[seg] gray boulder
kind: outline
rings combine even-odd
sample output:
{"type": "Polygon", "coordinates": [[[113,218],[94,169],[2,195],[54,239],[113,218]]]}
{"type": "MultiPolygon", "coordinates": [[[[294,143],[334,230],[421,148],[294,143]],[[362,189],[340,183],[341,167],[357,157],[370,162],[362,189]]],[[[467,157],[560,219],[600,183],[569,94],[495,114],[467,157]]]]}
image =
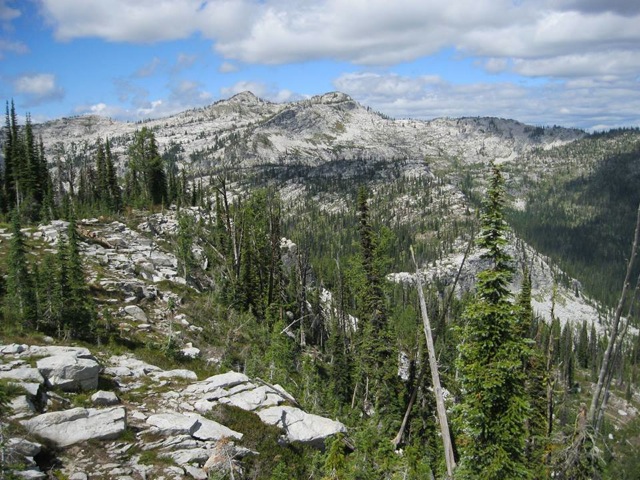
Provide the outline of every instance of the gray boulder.
{"type": "Polygon", "coordinates": [[[139,307],[135,305],[128,305],[124,307],[124,311],[130,316],[137,321],[141,323],[147,323],[148,319],[146,313],[139,307]]]}
{"type": "Polygon", "coordinates": [[[187,434],[191,435],[198,428],[198,419],[194,417],[190,417],[176,413],[162,413],[149,416],[146,420],[146,423],[152,426],[160,434],[165,436],[172,435],[187,434]]]}
{"type": "Polygon", "coordinates": [[[37,361],[37,367],[40,372],[46,379],[49,386],[53,387],[57,387],[65,391],[89,390],[96,389],[98,385],[98,378],[100,370],[100,366],[96,360],[88,358],[81,358],[72,354],[64,354],[45,358],[37,361]]]}
{"type": "Polygon", "coordinates": [[[257,412],[258,415],[264,423],[281,427],[285,432],[288,441],[293,442],[300,442],[320,447],[323,446],[325,439],[333,435],[346,432],[346,427],[341,423],[330,419],[307,413],[295,407],[280,406],[276,406],[257,412]]]}
{"type": "Polygon", "coordinates": [[[80,408],[43,414],[28,420],[21,421],[21,423],[29,433],[48,440],[54,443],[58,446],[63,447],[93,439],[114,439],[126,430],[126,410],[120,406],[106,409],[80,408]]]}
{"type": "Polygon", "coordinates": [[[114,392],[106,391],[99,391],[91,396],[91,400],[94,405],[99,406],[108,406],[115,405],[119,403],[119,399],[114,392]]]}

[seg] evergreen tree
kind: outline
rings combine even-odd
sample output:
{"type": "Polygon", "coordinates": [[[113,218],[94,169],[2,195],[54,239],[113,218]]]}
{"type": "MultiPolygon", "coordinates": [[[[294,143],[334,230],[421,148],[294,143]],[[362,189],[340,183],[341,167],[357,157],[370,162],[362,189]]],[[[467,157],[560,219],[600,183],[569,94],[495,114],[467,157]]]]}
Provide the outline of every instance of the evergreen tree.
{"type": "Polygon", "coordinates": [[[73,213],[67,230],[67,241],[60,246],[59,261],[60,275],[59,279],[60,287],[59,297],[64,303],[62,307],[62,322],[64,334],[75,338],[90,339],[94,328],[95,317],[91,300],[85,278],[83,265],[79,249],[79,241],[76,222],[73,213]]]}
{"type": "Polygon", "coordinates": [[[112,153],[111,150],[110,141],[107,137],[105,141],[105,172],[107,188],[107,198],[109,210],[112,212],[120,212],[122,205],[121,190],[118,183],[117,174],[112,153]]]}
{"type": "Polygon", "coordinates": [[[507,287],[512,276],[511,258],[505,250],[507,225],[503,218],[504,202],[504,180],[498,167],[494,164],[492,177],[481,219],[482,225],[478,245],[484,249],[483,257],[491,262],[491,266],[478,274],[475,299],[466,310],[464,316],[466,324],[463,330],[463,342],[459,347],[459,366],[463,396],[460,408],[460,417],[465,438],[461,441],[462,455],[456,476],[461,479],[525,479],[531,476],[526,462],[525,449],[526,424],[529,417],[530,407],[525,388],[525,361],[529,347],[522,335],[522,327],[507,287]]]}
{"type": "Polygon", "coordinates": [[[167,202],[167,188],[166,175],[155,137],[152,130],[145,127],[136,133],[134,140],[129,149],[129,161],[126,179],[126,191],[128,202],[132,203],[157,205],[167,202]]]}
{"type": "Polygon", "coordinates": [[[4,310],[6,319],[14,319],[17,328],[35,328],[37,319],[36,297],[33,279],[28,267],[26,246],[24,235],[21,230],[20,215],[14,211],[12,218],[12,235],[9,248],[7,263],[7,269],[6,292],[4,310]]]}

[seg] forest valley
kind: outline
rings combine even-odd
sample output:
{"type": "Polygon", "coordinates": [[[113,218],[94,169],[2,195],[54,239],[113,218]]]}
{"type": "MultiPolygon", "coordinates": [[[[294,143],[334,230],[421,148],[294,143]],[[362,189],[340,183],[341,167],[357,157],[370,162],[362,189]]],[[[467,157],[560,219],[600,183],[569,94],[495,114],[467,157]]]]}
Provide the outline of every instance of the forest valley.
{"type": "MultiPolygon", "coordinates": [[[[350,158],[316,168],[306,164],[251,166],[215,163],[204,168],[194,154],[188,160],[179,141],[159,146],[154,128],[141,124],[127,140],[114,140],[97,134],[91,144],[59,144],[49,153],[29,118],[20,126],[13,104],[8,104],[0,176],[0,305],[0,342],[73,344],[115,354],[126,351],[167,367],[192,369],[204,377],[232,369],[286,388],[307,411],[343,421],[348,431],[328,439],[324,449],[264,442],[250,446],[260,453],[243,460],[245,478],[286,479],[640,479],[640,420],[636,414],[640,401],[639,272],[637,253],[640,231],[640,132],[628,129],[581,136],[555,147],[526,150],[517,163],[464,162],[447,155],[419,159],[350,158]],[[133,230],[146,221],[146,234],[177,258],[176,281],[154,279],[158,290],[168,293],[139,303],[145,310],[161,306],[165,327],[153,331],[122,329],[117,318],[125,297],[106,290],[99,280],[116,273],[86,253],[88,245],[105,241],[90,234],[91,225],[119,222],[133,230]],[[544,316],[533,308],[531,269],[540,254],[553,261],[553,293],[563,288],[592,305],[598,317],[562,322],[554,313],[562,301],[552,293],[544,316]],[[40,226],[65,219],[66,231],[52,247],[32,233],[40,226]],[[454,277],[442,278],[425,272],[455,253],[459,254],[454,277]],[[181,351],[189,341],[216,358],[218,363],[185,356],[181,351]],[[184,314],[197,329],[179,331],[171,320],[184,314]],[[168,233],[150,219],[174,218],[176,228],[168,233]],[[480,266],[470,274],[466,269],[474,251],[480,266]],[[411,272],[406,282],[392,281],[394,272],[411,272]]],[[[0,379],[1,428],[10,432],[21,427],[5,417],[19,389],[0,379]]],[[[235,144],[235,156],[242,156],[243,137],[233,133],[212,142],[211,151],[235,144]]],[[[0,469],[7,479],[19,467],[6,463],[0,469]]],[[[142,278],[145,274],[136,264],[131,271],[142,278]]],[[[229,473],[209,478],[235,478],[229,473]]],[[[545,135],[532,129],[526,135],[545,135]]]]}

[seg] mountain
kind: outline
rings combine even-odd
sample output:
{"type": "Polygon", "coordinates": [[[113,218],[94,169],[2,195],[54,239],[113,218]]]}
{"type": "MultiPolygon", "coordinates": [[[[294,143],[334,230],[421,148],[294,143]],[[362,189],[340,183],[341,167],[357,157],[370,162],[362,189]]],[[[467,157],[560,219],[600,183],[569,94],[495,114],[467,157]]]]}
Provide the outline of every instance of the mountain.
{"type": "Polygon", "coordinates": [[[493,118],[438,119],[432,121],[394,120],[361,105],[345,94],[334,92],[295,102],[276,104],[259,99],[249,92],[243,92],[227,100],[223,100],[206,107],[190,110],[170,117],[134,123],[120,122],[97,116],[85,116],[61,119],[38,125],[34,133],[41,136],[50,154],[55,143],[94,143],[97,137],[109,137],[114,145],[114,151],[125,155],[127,142],[135,131],[145,126],[153,130],[161,148],[173,142],[183,145],[185,156],[198,156],[215,165],[249,166],[267,164],[302,164],[316,166],[329,161],[359,159],[423,159],[427,157],[448,159],[468,164],[491,160],[510,161],[525,152],[537,148],[547,149],[583,137],[585,132],[570,129],[530,127],[515,121],[493,118]]]}
{"type": "MultiPolygon", "coordinates": [[[[123,186],[129,149],[143,126],[154,134],[165,168],[186,178],[178,205],[129,204],[117,214],[74,200],[89,216],[79,219],[77,233],[96,325],[81,346],[70,347],[64,320],[52,327],[50,311],[42,312],[41,326],[50,336],[5,327],[0,344],[0,377],[22,384],[12,395],[11,449],[36,478],[44,471],[63,477],[213,478],[341,478],[340,471],[372,478],[391,478],[391,472],[421,479],[440,469],[430,385],[421,373],[424,350],[410,246],[416,251],[436,340],[436,352],[451,406],[462,396],[457,367],[461,322],[474,296],[478,274],[490,265],[475,244],[492,161],[500,164],[506,180],[506,217],[512,228],[505,237],[515,276],[508,290],[518,299],[527,272],[531,278],[532,341],[550,367],[544,395],[555,409],[553,449],[571,441],[579,402],[587,402],[603,355],[620,271],[624,270],[638,196],[640,134],[636,129],[593,134],[573,129],[524,125],[514,120],[491,118],[417,120],[391,119],[336,91],[291,103],[270,103],[246,91],[229,99],[161,119],[130,123],[94,116],[67,118],[32,126],[42,140],[55,183],[67,187],[97,164],[96,140],[109,138],[123,186]],[[365,343],[373,284],[379,284],[382,297],[372,316],[387,315],[390,327],[365,343]],[[387,442],[396,432],[412,391],[418,398],[401,450],[394,453],[387,442]],[[49,366],[64,363],[84,365],[93,373],[69,379],[49,366]],[[375,385],[356,377],[363,371],[383,380],[375,385]],[[373,398],[394,391],[376,413],[373,398]],[[99,422],[110,427],[100,434],[99,422]],[[23,454],[15,445],[29,445],[23,454]]],[[[608,445],[619,454],[638,438],[635,429],[640,344],[634,323],[616,364],[607,419],[616,434],[608,445]]],[[[65,259],[57,253],[69,231],[67,222],[55,220],[23,228],[32,272],[47,281],[47,269],[65,259]]],[[[0,256],[12,248],[8,225],[0,225],[0,256]]],[[[58,287],[38,286],[38,302],[56,294],[58,287]]],[[[620,454],[618,462],[632,462],[633,454],[620,454]]],[[[4,381],[0,383],[0,410],[3,406],[4,381]]]]}

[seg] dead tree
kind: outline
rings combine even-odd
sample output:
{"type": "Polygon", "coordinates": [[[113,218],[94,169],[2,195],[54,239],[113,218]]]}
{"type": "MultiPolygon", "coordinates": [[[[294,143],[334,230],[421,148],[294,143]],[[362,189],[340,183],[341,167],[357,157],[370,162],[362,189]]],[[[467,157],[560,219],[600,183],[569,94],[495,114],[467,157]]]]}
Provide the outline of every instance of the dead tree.
{"type": "Polygon", "coordinates": [[[619,336],[622,312],[627,299],[627,293],[629,289],[633,268],[637,254],[638,244],[640,240],[640,204],[638,205],[637,218],[631,253],[629,260],[621,294],[615,312],[611,327],[607,348],[604,354],[598,380],[593,396],[589,412],[588,418],[596,434],[598,425],[597,420],[606,405],[604,390],[608,390],[611,379],[610,370],[613,366],[612,360],[616,344],[623,339],[623,334],[619,336]]]}
{"type": "Polygon", "coordinates": [[[427,344],[427,348],[432,379],[432,384],[435,392],[437,412],[443,443],[448,477],[453,479],[453,471],[456,465],[454,455],[453,447],[447,419],[446,408],[444,402],[443,391],[440,382],[440,378],[431,329],[424,296],[422,282],[413,250],[411,247],[411,253],[414,264],[416,268],[416,281],[420,303],[423,325],[427,344]]]}

